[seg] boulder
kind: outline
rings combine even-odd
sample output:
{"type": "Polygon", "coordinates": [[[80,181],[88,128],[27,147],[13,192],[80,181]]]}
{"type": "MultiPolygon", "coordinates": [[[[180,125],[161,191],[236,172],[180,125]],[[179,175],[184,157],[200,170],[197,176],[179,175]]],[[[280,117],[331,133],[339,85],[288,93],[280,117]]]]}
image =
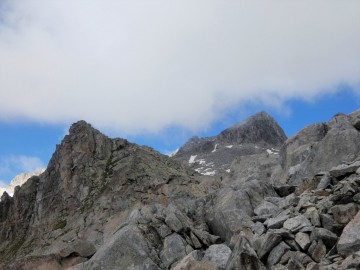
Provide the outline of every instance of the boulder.
{"type": "Polygon", "coordinates": [[[176,233],[174,233],[169,236],[167,236],[164,240],[164,246],[162,251],[160,254],[160,258],[163,263],[165,267],[169,267],[170,265],[186,256],[186,243],[182,237],[176,233]]]}
{"type": "Polygon", "coordinates": [[[341,235],[337,244],[337,249],[340,255],[347,256],[360,250],[360,210],[356,215],[345,227],[341,235]]]}
{"type": "Polygon", "coordinates": [[[266,269],[258,257],[255,251],[248,240],[243,236],[240,236],[237,241],[235,245],[235,247],[230,257],[225,269],[228,270],[264,270],[266,269]]]}
{"type": "Polygon", "coordinates": [[[259,180],[251,180],[241,185],[238,190],[234,190],[228,187],[223,189],[216,194],[213,199],[208,202],[205,218],[208,225],[213,233],[221,237],[222,240],[229,242],[232,236],[236,233],[240,231],[245,227],[250,228],[253,224],[251,217],[254,213],[254,208],[261,204],[264,198],[267,197],[276,196],[275,192],[270,184],[259,180]]]}
{"type": "Polygon", "coordinates": [[[338,239],[338,237],[332,232],[324,228],[314,228],[310,236],[310,240],[312,241],[317,240],[315,241],[322,240],[323,242],[329,249],[333,247],[336,243],[338,239]]]}
{"type": "Polygon", "coordinates": [[[313,226],[318,227],[322,226],[321,225],[320,217],[318,211],[315,207],[309,207],[304,214],[304,216],[308,218],[311,222],[313,226]]]}
{"type": "Polygon", "coordinates": [[[339,268],[340,270],[351,269],[360,269],[360,253],[359,251],[352,254],[345,258],[345,259],[341,264],[339,268]]]}
{"type": "Polygon", "coordinates": [[[297,232],[306,227],[311,227],[312,225],[310,221],[303,215],[300,215],[289,219],[284,222],[283,226],[284,228],[289,230],[292,232],[297,232]]]}
{"type": "Polygon", "coordinates": [[[182,259],[176,265],[173,269],[174,270],[186,270],[190,269],[190,264],[191,266],[192,262],[200,261],[203,257],[202,251],[196,250],[190,253],[182,259]]]}
{"type": "Polygon", "coordinates": [[[343,227],[343,225],[341,225],[334,220],[331,215],[325,214],[320,214],[320,216],[322,227],[336,234],[337,236],[342,231],[343,227]]]}
{"type": "Polygon", "coordinates": [[[306,251],[310,245],[311,243],[309,235],[307,233],[299,232],[298,232],[295,237],[295,239],[296,243],[300,246],[303,251],[306,251]]]}
{"type": "Polygon", "coordinates": [[[96,249],[93,243],[92,243],[85,240],[78,240],[73,242],[72,242],[64,249],[60,251],[59,255],[64,258],[69,256],[72,254],[77,254],[82,257],[86,257],[84,258],[91,257],[94,253],[95,255],[96,249]]]}
{"type": "Polygon", "coordinates": [[[321,240],[318,241],[313,241],[308,249],[308,253],[315,262],[319,262],[325,257],[326,253],[326,247],[321,240]]]}
{"type": "Polygon", "coordinates": [[[266,215],[272,215],[279,211],[279,207],[272,203],[267,201],[263,201],[261,204],[254,209],[254,213],[259,216],[266,215]]]}
{"type": "Polygon", "coordinates": [[[215,245],[211,245],[205,252],[203,259],[203,261],[209,261],[213,263],[215,265],[221,270],[225,269],[227,262],[228,261],[231,254],[231,249],[227,246],[223,244],[219,244],[215,245]]]}
{"type": "Polygon", "coordinates": [[[258,236],[262,235],[266,230],[265,225],[264,227],[263,223],[259,222],[256,222],[251,228],[254,234],[256,234],[258,236]]]}
{"type": "Polygon", "coordinates": [[[349,174],[355,173],[360,166],[360,161],[357,161],[351,164],[342,164],[332,168],[331,170],[330,168],[330,176],[333,177],[337,178],[345,176],[349,174]]]}
{"type": "Polygon", "coordinates": [[[290,250],[290,248],[286,243],[282,242],[281,242],[271,250],[267,259],[267,266],[268,268],[271,267],[279,262],[281,258],[285,253],[286,251],[290,250]]]}
{"type": "Polygon", "coordinates": [[[285,221],[289,219],[290,215],[290,211],[289,210],[285,210],[278,215],[274,217],[268,219],[265,223],[268,229],[277,229],[282,228],[283,225],[285,221]]]}
{"type": "Polygon", "coordinates": [[[359,206],[357,204],[353,203],[348,203],[350,204],[340,205],[336,205],[332,207],[331,208],[330,210],[333,215],[335,221],[339,223],[340,224],[346,224],[350,222],[359,210],[359,206]]]}
{"type": "Polygon", "coordinates": [[[266,234],[262,236],[260,241],[260,245],[258,248],[258,252],[257,252],[260,259],[262,260],[267,256],[270,251],[282,241],[282,237],[278,234],[271,232],[267,232],[266,234]]]}
{"type": "Polygon", "coordinates": [[[115,234],[108,242],[101,246],[97,252],[92,257],[89,261],[80,264],[73,268],[77,270],[113,269],[124,269],[137,268],[152,270],[160,270],[156,263],[150,257],[151,250],[149,248],[148,244],[144,238],[141,231],[135,225],[130,225],[124,227],[115,234]]]}

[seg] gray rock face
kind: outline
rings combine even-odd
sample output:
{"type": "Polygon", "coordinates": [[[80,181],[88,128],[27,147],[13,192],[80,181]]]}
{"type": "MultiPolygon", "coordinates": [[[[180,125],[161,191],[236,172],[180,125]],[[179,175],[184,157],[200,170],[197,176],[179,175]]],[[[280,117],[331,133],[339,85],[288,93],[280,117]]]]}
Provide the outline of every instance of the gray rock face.
{"type": "Polygon", "coordinates": [[[288,220],[291,217],[287,214],[283,213],[284,214],[279,214],[278,216],[271,218],[269,218],[266,222],[267,228],[270,229],[279,229],[283,227],[284,222],[288,220]]]}
{"type": "Polygon", "coordinates": [[[235,247],[226,266],[226,270],[237,270],[241,269],[250,270],[264,270],[266,269],[262,262],[259,259],[255,251],[252,247],[248,240],[244,237],[240,237],[235,245],[235,247]]]}
{"type": "Polygon", "coordinates": [[[360,161],[357,161],[349,165],[345,164],[342,164],[335,167],[330,170],[330,176],[337,178],[340,177],[350,174],[355,173],[360,166],[360,161]]]}
{"type": "Polygon", "coordinates": [[[308,250],[308,251],[310,255],[314,261],[319,262],[325,257],[326,253],[326,247],[321,240],[317,241],[313,241],[310,246],[308,250]]]}
{"type": "Polygon", "coordinates": [[[310,245],[311,243],[309,235],[305,233],[299,232],[298,232],[295,237],[295,241],[298,243],[302,250],[306,251],[310,245]]]}
{"type": "Polygon", "coordinates": [[[211,245],[205,252],[203,259],[205,261],[209,261],[213,263],[220,269],[225,269],[227,263],[231,254],[231,249],[225,245],[223,244],[220,244],[216,245],[211,245]]]}
{"type": "Polygon", "coordinates": [[[308,219],[303,215],[300,215],[289,219],[284,222],[284,228],[289,230],[292,232],[297,232],[306,227],[311,227],[312,225],[308,219]]]}
{"type": "Polygon", "coordinates": [[[181,259],[186,256],[186,244],[183,240],[178,234],[175,233],[165,238],[164,244],[164,248],[161,254],[160,253],[160,257],[166,267],[168,267],[173,263],[181,259]]]}
{"type": "Polygon", "coordinates": [[[276,194],[272,187],[267,183],[266,183],[255,180],[253,181],[249,181],[240,186],[238,190],[234,190],[231,188],[224,188],[217,193],[213,195],[213,197],[207,204],[206,221],[212,231],[226,241],[230,241],[230,240],[234,233],[239,231],[245,227],[250,228],[253,224],[251,217],[254,213],[254,207],[258,206],[262,201],[266,197],[276,196],[276,194]]]}
{"type": "Polygon", "coordinates": [[[126,226],[117,233],[109,242],[102,246],[90,260],[77,266],[75,269],[81,270],[84,269],[105,269],[142,269],[155,270],[160,269],[149,257],[150,250],[139,229],[134,226],[126,226]]]}
{"type": "Polygon", "coordinates": [[[346,225],[341,235],[338,243],[337,244],[337,248],[339,253],[343,255],[349,255],[359,250],[360,248],[360,212],[358,212],[356,216],[346,225]]]}
{"type": "Polygon", "coordinates": [[[336,205],[331,208],[331,211],[334,217],[334,220],[339,223],[342,224],[346,224],[355,216],[359,209],[359,207],[357,204],[351,203],[350,204],[342,205],[336,205]]]}
{"type": "Polygon", "coordinates": [[[304,179],[309,178],[321,171],[328,171],[334,167],[345,162],[352,163],[358,155],[360,148],[359,140],[360,136],[359,130],[353,124],[358,115],[357,112],[349,115],[339,114],[334,116],[329,122],[311,125],[305,128],[287,140],[281,152],[282,162],[282,166],[284,173],[280,182],[299,185],[304,179]]]}
{"type": "Polygon", "coordinates": [[[338,239],[338,238],[335,234],[328,230],[323,228],[315,228],[312,232],[310,238],[310,240],[322,240],[325,245],[329,248],[332,248],[336,243],[338,239]]]}
{"type": "Polygon", "coordinates": [[[258,255],[260,259],[264,259],[272,249],[276,246],[281,242],[282,238],[280,235],[274,233],[268,232],[267,234],[263,236],[261,241],[258,253],[258,255]]]}
{"type": "Polygon", "coordinates": [[[267,259],[267,266],[270,267],[278,263],[283,255],[284,255],[286,251],[290,250],[290,248],[286,243],[282,242],[280,242],[270,253],[267,259]]]}

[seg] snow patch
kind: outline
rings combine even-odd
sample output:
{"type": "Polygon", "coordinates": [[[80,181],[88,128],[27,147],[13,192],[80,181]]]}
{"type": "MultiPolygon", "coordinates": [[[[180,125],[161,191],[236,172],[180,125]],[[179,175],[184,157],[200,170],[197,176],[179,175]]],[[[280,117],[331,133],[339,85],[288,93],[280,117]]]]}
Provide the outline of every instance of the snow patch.
{"type": "Polygon", "coordinates": [[[179,149],[178,147],[177,149],[169,154],[170,157],[173,157],[178,153],[179,149]]]}
{"type": "Polygon", "coordinates": [[[204,165],[206,162],[206,160],[202,159],[201,159],[197,161],[200,165],[204,165]]]}
{"type": "Polygon", "coordinates": [[[266,150],[268,154],[274,154],[278,155],[278,153],[273,151],[273,150],[268,149],[266,150]]]}
{"type": "Polygon", "coordinates": [[[201,171],[205,168],[201,167],[194,170],[197,171],[195,172],[201,173],[201,171]]]}
{"type": "Polygon", "coordinates": [[[231,149],[233,146],[234,145],[229,145],[224,147],[231,149]]]}
{"type": "Polygon", "coordinates": [[[195,163],[195,158],[196,160],[197,155],[191,155],[190,159],[189,160],[189,164],[191,164],[195,163]]]}
{"type": "Polygon", "coordinates": [[[211,171],[209,172],[207,171],[201,174],[209,176],[214,176],[216,172],[217,171],[211,171]]]}
{"type": "Polygon", "coordinates": [[[215,144],[215,146],[213,150],[212,149],[212,153],[216,152],[218,144],[215,144]]]}
{"type": "Polygon", "coordinates": [[[229,169],[227,169],[226,172],[230,173],[232,171],[229,169]]]}

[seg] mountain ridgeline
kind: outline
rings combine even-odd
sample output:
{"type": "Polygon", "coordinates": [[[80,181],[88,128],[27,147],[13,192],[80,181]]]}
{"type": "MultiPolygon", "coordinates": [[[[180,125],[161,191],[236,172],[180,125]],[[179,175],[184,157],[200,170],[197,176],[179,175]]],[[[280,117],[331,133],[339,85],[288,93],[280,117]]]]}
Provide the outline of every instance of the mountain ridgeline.
{"type": "Polygon", "coordinates": [[[219,135],[207,138],[192,137],[173,157],[164,156],[149,147],[139,146],[124,139],[110,139],[83,120],[72,125],[68,133],[57,147],[45,171],[28,179],[21,187],[16,187],[13,198],[4,191],[0,204],[0,269],[69,269],[73,270],[102,269],[154,270],[165,269],[183,270],[208,269],[226,270],[235,269],[360,269],[360,146],[360,110],[347,115],[339,113],[327,122],[309,125],[288,139],[274,119],[265,112],[261,112],[223,131],[219,135]]]}

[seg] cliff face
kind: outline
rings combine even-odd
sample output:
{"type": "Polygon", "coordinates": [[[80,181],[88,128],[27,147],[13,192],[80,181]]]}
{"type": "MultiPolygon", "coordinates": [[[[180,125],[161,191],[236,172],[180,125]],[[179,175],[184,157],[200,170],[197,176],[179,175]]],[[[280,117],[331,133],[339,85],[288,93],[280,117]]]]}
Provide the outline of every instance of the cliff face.
{"type": "Polygon", "coordinates": [[[360,127],[360,112],[359,110],[348,115],[340,114],[335,115],[331,120],[325,123],[319,123],[306,127],[286,141],[281,152],[282,166],[282,175],[277,176],[276,180],[283,183],[288,182],[292,184],[299,185],[303,180],[323,171],[328,171],[333,167],[342,163],[350,163],[359,159],[360,143],[359,145],[360,137],[359,129],[360,127]]]}
{"type": "Polygon", "coordinates": [[[122,139],[110,139],[83,121],[75,123],[56,150],[44,174],[30,178],[25,184],[15,190],[13,198],[4,192],[0,204],[0,269],[209,269],[343,269],[360,268],[360,245],[355,232],[359,230],[360,188],[359,163],[360,133],[360,114],[358,110],[350,115],[337,115],[328,122],[307,127],[287,140],[282,130],[269,115],[260,113],[224,131],[217,136],[203,139],[193,138],[172,158],[162,155],[150,148],[137,146],[122,139]],[[206,164],[216,171],[213,176],[198,167],[206,164]]]}

